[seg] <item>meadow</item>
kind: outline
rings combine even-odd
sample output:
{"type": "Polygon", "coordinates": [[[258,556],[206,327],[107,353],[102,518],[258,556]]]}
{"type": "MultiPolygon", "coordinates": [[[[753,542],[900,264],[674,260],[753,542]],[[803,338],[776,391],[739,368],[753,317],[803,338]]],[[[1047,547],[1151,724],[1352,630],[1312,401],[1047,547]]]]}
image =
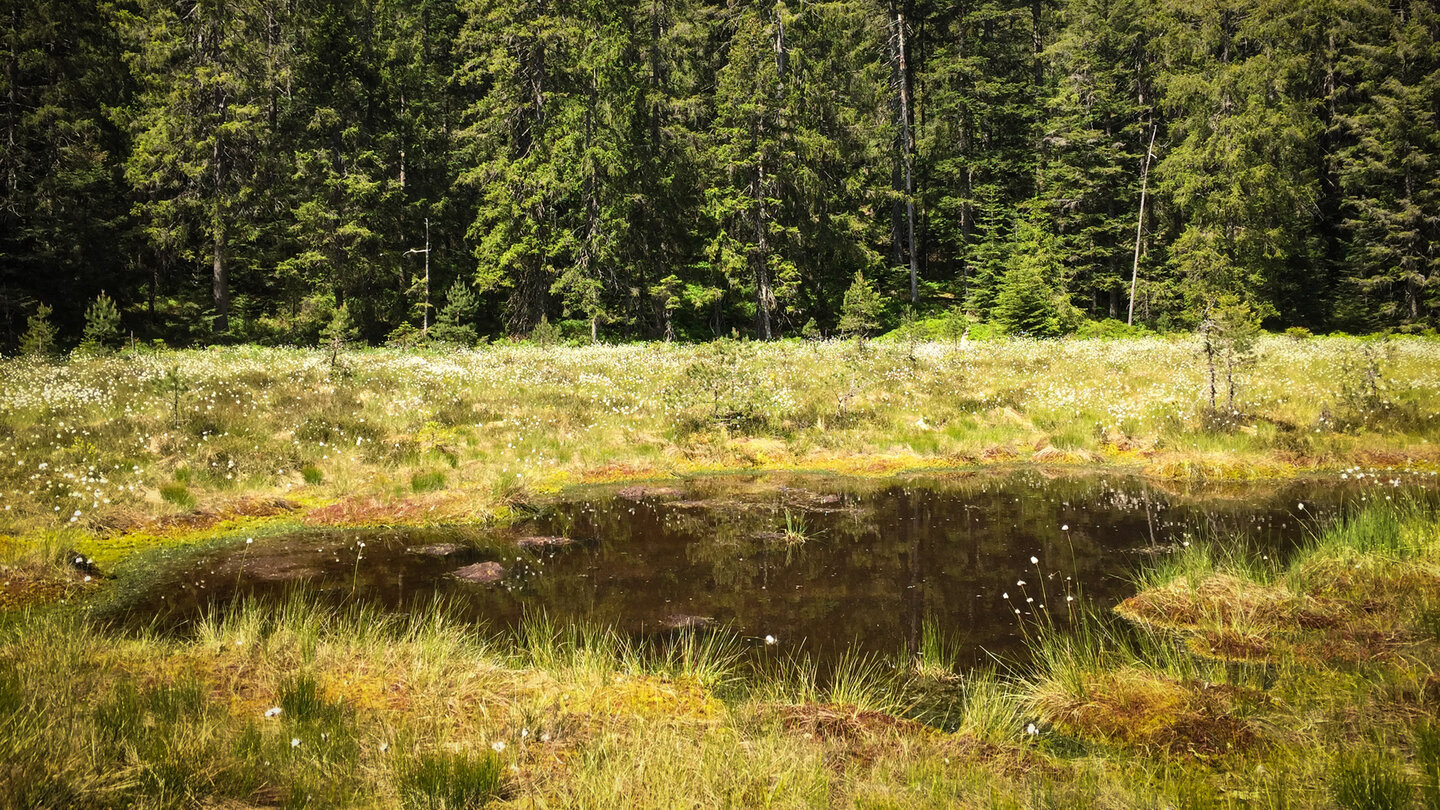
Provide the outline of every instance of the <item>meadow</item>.
{"type": "Polygon", "coordinates": [[[689,633],[662,647],[592,627],[533,621],[506,639],[481,638],[442,605],[403,618],[307,600],[239,605],[179,634],[113,626],[96,614],[116,570],[140,577],[153,551],[328,526],[505,522],[531,498],[577,484],[730,470],[807,469],[885,475],[904,470],[1014,464],[1117,467],[1183,481],[1435,470],[1440,463],[1440,341],[1267,337],[1232,369],[1234,408],[1211,409],[1204,357],[1194,340],[747,343],[564,347],[517,345],[430,351],[219,348],[0,362],[0,805],[19,807],[363,806],[672,807],[1440,807],[1440,518],[1430,503],[1382,502],[1325,527],[1285,562],[1250,555],[1237,543],[1196,544],[1148,565],[1116,612],[1087,604],[1017,618],[1032,655],[982,671],[956,671],[946,627],[931,627],[914,658],[852,658],[825,676],[803,659],[756,670],[726,634],[689,633]]]}

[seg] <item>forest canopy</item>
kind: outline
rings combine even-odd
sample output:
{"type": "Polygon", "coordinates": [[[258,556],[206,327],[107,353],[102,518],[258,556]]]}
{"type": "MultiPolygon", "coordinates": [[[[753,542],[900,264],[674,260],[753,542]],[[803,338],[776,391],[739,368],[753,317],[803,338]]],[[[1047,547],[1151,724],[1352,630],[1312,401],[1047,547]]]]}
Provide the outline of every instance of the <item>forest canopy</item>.
{"type": "Polygon", "coordinates": [[[0,65],[0,349],[14,352],[37,323],[47,344],[103,343],[121,334],[182,344],[219,342],[314,343],[338,329],[372,342],[559,333],[626,339],[839,334],[857,282],[876,327],[947,311],[1042,335],[1109,318],[1155,329],[1194,329],[1219,311],[1250,311],[1270,328],[1419,331],[1440,326],[1440,13],[1434,3],[1354,0],[949,0],[647,0],[8,0],[0,65]]]}

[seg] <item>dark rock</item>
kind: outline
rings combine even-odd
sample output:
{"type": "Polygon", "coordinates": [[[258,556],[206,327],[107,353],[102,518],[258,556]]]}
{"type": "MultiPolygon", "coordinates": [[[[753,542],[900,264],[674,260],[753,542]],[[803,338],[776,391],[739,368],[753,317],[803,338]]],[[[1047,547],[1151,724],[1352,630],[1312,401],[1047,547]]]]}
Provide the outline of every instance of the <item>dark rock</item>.
{"type": "Polygon", "coordinates": [[[502,579],[505,575],[506,569],[499,562],[481,562],[460,568],[453,572],[453,576],[466,581],[481,584],[492,584],[502,579]]]}
{"type": "Polygon", "coordinates": [[[323,568],[316,560],[293,556],[291,557],[259,557],[239,562],[237,574],[242,574],[248,579],[262,581],[279,582],[315,578],[323,575],[323,568]]]}
{"type": "Polygon", "coordinates": [[[464,551],[466,547],[455,543],[435,543],[421,546],[407,548],[405,553],[420,556],[440,558],[456,555],[464,551]]]}

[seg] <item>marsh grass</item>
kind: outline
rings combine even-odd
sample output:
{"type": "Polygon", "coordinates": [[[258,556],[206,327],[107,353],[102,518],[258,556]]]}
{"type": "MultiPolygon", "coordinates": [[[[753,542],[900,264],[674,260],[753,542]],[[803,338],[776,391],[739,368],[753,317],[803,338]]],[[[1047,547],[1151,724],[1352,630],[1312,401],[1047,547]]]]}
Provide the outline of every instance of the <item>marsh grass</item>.
{"type": "MultiPolygon", "coordinates": [[[[301,592],[278,602],[247,601],[207,615],[180,634],[118,629],[69,607],[0,611],[0,807],[447,806],[485,801],[572,807],[1325,807],[1411,795],[1435,807],[1435,732],[1414,718],[1437,713],[1437,518],[1423,506],[1388,503],[1326,528],[1282,563],[1201,538],[1136,578],[1138,594],[1115,615],[1053,590],[1023,593],[1049,608],[1019,618],[1029,660],[962,673],[940,628],[922,633],[919,649],[892,660],[852,655],[830,670],[800,656],[755,659],[754,644],[724,632],[689,632],[646,643],[602,626],[529,616],[517,634],[497,638],[457,620],[441,603],[390,616],[357,604],[334,607],[301,592]],[[1368,750],[1379,766],[1336,758],[1340,749],[1368,750]]],[[[847,345],[768,344],[343,353],[335,370],[321,352],[244,348],[0,364],[0,530],[5,564],[63,571],[72,549],[145,572],[175,545],[237,542],[236,526],[496,520],[520,510],[532,494],[572,483],[739,467],[894,470],[1013,460],[1131,462],[1161,476],[1217,478],[1288,474],[1305,467],[1435,465],[1440,437],[1440,351],[1432,341],[1397,341],[1369,398],[1351,396],[1335,377],[1359,348],[1353,340],[1262,341],[1240,416],[1223,422],[1204,419],[1197,354],[1184,340],[847,345]],[[296,509],[259,525],[233,507],[241,496],[294,500],[296,509]],[[162,488],[182,487],[195,502],[167,498],[162,488]]]]}
{"type": "MultiPolygon", "coordinates": [[[[183,635],[111,630],[74,612],[11,612],[0,623],[0,745],[5,769],[0,798],[6,806],[188,806],[208,804],[458,807],[509,801],[596,807],[750,806],[1077,807],[1368,807],[1433,796],[1440,737],[1430,723],[1413,721],[1413,702],[1430,700],[1378,666],[1292,657],[1275,663],[1268,678],[1238,680],[1228,664],[1194,652],[1183,627],[1153,628],[1080,603],[1047,619],[1025,617],[1032,659],[998,670],[955,671],[954,639],[928,621],[916,654],[891,660],[852,654],[826,669],[801,655],[754,658],[731,632],[690,630],[647,642],[592,623],[562,624],[541,614],[528,616],[514,635],[495,638],[461,622],[443,601],[396,616],[359,604],[334,608],[299,590],[278,601],[250,600],[205,615],[183,635]],[[1366,741],[1346,758],[1331,747],[1335,736],[1366,741]]],[[[1405,537],[1429,537],[1425,514],[1394,506],[1401,518],[1325,528],[1292,565],[1302,565],[1328,547],[1408,565],[1433,553],[1405,537]]],[[[1170,565],[1141,577],[1147,588],[1200,589],[1208,565],[1243,577],[1248,558],[1185,548],[1170,565]]],[[[1261,566],[1250,588],[1278,587],[1289,574],[1261,566]]]]}
{"type": "Polygon", "coordinates": [[[500,795],[503,784],[503,766],[500,757],[490,752],[479,753],[435,751],[420,754],[398,766],[397,791],[401,807],[419,810],[463,810],[482,806],[500,795]]]}
{"type": "Polygon", "coordinates": [[[1368,749],[1340,753],[1332,764],[1329,779],[1329,790],[1337,805],[1344,810],[1392,810],[1411,807],[1413,791],[1399,761],[1387,753],[1368,749]]]}
{"type": "MultiPolygon", "coordinates": [[[[303,496],[306,510],[338,501],[434,496],[443,467],[445,490],[470,497],[473,514],[493,513],[520,492],[586,481],[736,467],[893,470],[1035,458],[1046,463],[1120,462],[1179,477],[1252,477],[1341,464],[1434,465],[1440,443],[1440,342],[1397,339],[1382,353],[1351,339],[1261,340],[1239,421],[1219,426],[1205,422],[1199,354],[1187,341],[1148,338],[1125,341],[1016,341],[853,345],[731,342],[697,346],[492,347],[476,351],[364,350],[342,352],[348,373],[335,376],[326,351],[243,347],[76,357],[58,365],[0,358],[0,496],[10,508],[0,513],[0,533],[29,535],[64,525],[97,531],[140,527],[197,510],[219,513],[240,496],[303,496]],[[1347,368],[1378,366],[1381,380],[1357,400],[1344,381],[1347,368]],[[1342,426],[1326,419],[1342,407],[1375,415],[1342,426]],[[186,381],[177,404],[172,378],[186,381]]],[[[396,503],[392,518],[415,521],[396,503]]]]}

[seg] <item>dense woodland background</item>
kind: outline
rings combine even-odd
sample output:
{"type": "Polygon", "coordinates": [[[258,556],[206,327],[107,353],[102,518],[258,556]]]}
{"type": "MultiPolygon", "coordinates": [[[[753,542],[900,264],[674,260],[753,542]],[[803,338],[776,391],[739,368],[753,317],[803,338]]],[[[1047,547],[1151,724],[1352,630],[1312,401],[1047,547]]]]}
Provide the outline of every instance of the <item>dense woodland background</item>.
{"type": "Polygon", "coordinates": [[[1440,3],[1351,0],[755,0],[6,0],[0,62],[0,348],[14,349],[40,304],[53,307],[62,342],[79,340],[86,309],[102,290],[119,302],[124,333],[176,342],[315,342],[339,306],[366,340],[404,339],[439,322],[441,336],[526,335],[542,321],[611,339],[833,333],[847,292],[878,291],[881,327],[912,313],[961,312],[1047,335],[1092,319],[1128,319],[1132,268],[1139,262],[1133,320],[1155,329],[1192,328],[1216,307],[1244,307],[1272,328],[1424,330],[1440,321],[1440,3]]]}

